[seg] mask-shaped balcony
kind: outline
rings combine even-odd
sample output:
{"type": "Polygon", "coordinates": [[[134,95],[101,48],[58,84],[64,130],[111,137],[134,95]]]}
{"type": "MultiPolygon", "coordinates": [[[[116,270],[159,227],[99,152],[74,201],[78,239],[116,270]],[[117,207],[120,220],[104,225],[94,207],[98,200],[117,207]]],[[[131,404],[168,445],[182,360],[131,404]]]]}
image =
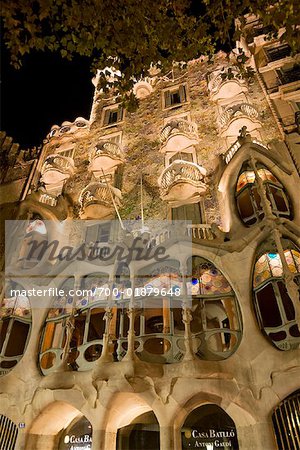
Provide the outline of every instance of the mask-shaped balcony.
{"type": "Polygon", "coordinates": [[[79,200],[81,206],[80,219],[102,219],[110,217],[114,212],[114,207],[112,199],[112,195],[114,198],[114,200],[117,206],[119,206],[121,197],[121,192],[117,189],[104,183],[98,182],[92,182],[81,192],[79,200]]]}
{"type": "Polygon", "coordinates": [[[259,119],[259,114],[256,108],[250,104],[246,103],[242,103],[230,107],[225,110],[223,114],[219,117],[219,124],[221,128],[225,128],[228,127],[231,121],[234,120],[240,119],[242,117],[249,119],[252,121],[258,121],[259,119]]]}
{"type": "Polygon", "coordinates": [[[221,99],[231,98],[244,92],[248,90],[244,80],[241,80],[237,77],[239,74],[238,70],[234,68],[229,68],[225,71],[217,71],[213,72],[210,76],[210,80],[208,84],[208,88],[210,92],[211,98],[213,101],[217,101],[221,99]]]}
{"type": "Polygon", "coordinates": [[[196,201],[206,192],[206,186],[204,179],[207,171],[202,167],[194,163],[184,161],[176,160],[164,170],[159,179],[160,192],[162,199],[174,205],[182,202],[191,200],[196,201]]]}
{"type": "Polygon", "coordinates": [[[176,152],[181,151],[187,148],[198,144],[198,139],[197,124],[181,119],[169,121],[164,127],[161,132],[160,138],[163,145],[162,151],[167,152],[176,152]]]}
{"type": "Polygon", "coordinates": [[[111,142],[107,141],[105,142],[101,142],[95,146],[91,153],[90,158],[90,163],[89,170],[93,172],[97,172],[102,173],[102,171],[107,172],[111,171],[116,166],[124,163],[124,155],[121,149],[118,144],[111,142]]]}
{"type": "Polygon", "coordinates": [[[71,158],[59,155],[49,155],[46,159],[42,167],[41,173],[42,175],[41,181],[47,185],[56,184],[60,184],[71,176],[74,172],[74,164],[71,158]]]}

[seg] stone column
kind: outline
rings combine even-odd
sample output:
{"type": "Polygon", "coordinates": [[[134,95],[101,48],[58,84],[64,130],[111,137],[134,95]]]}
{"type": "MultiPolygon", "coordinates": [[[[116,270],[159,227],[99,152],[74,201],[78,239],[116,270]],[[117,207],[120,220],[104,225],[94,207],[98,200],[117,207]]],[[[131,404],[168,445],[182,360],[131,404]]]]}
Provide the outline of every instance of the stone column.
{"type": "Polygon", "coordinates": [[[172,426],[168,425],[164,426],[160,426],[160,450],[176,450],[174,447],[174,431],[172,426]]]}
{"type": "Polygon", "coordinates": [[[110,336],[111,322],[113,317],[112,308],[112,294],[113,284],[115,276],[115,267],[113,271],[110,275],[109,282],[110,295],[109,295],[107,307],[105,309],[105,313],[104,317],[105,323],[105,332],[103,335],[103,347],[101,356],[98,361],[101,363],[102,362],[112,362],[113,358],[112,354],[110,350],[110,336]]]}
{"type": "Polygon", "coordinates": [[[103,429],[97,429],[93,428],[92,439],[92,445],[91,450],[105,450],[105,430],[103,429]]]}
{"type": "Polygon", "coordinates": [[[184,336],[185,346],[185,354],[182,361],[189,361],[195,359],[195,355],[193,349],[192,337],[190,325],[192,318],[191,310],[188,303],[186,281],[187,283],[187,268],[183,265],[181,269],[183,279],[182,290],[183,301],[182,304],[182,318],[185,328],[184,336]]]}
{"type": "Polygon", "coordinates": [[[267,196],[265,185],[259,175],[256,165],[256,160],[252,155],[251,157],[251,165],[254,172],[258,187],[258,191],[261,199],[262,205],[263,210],[266,218],[271,219],[276,219],[276,217],[273,212],[271,203],[267,196]]]}

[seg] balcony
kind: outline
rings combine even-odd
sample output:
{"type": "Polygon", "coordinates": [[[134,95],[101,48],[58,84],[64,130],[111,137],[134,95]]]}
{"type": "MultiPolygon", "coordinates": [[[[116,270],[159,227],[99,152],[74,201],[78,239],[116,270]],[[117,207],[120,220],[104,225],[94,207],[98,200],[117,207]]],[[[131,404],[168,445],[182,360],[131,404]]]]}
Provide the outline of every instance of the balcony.
{"type": "Polygon", "coordinates": [[[80,217],[82,219],[102,219],[107,218],[113,215],[114,211],[114,207],[112,197],[112,195],[117,206],[119,206],[121,197],[121,192],[117,189],[113,187],[110,187],[106,184],[99,182],[92,182],[82,191],[79,198],[79,202],[81,206],[80,217]]]}
{"type": "Polygon", "coordinates": [[[118,144],[109,141],[99,142],[92,151],[90,155],[90,163],[89,170],[93,172],[98,172],[101,174],[102,170],[105,172],[110,172],[114,168],[119,165],[124,163],[124,155],[121,149],[118,144]]]}
{"type": "Polygon", "coordinates": [[[300,66],[296,66],[289,70],[283,71],[279,71],[278,74],[281,84],[287,84],[295,82],[300,80],[300,66]]]}
{"type": "MultiPolygon", "coordinates": [[[[275,33],[276,32],[275,28],[271,25],[264,26],[263,24],[259,24],[251,28],[248,28],[246,32],[246,40],[248,44],[253,44],[251,43],[257,44],[258,39],[264,39],[264,37],[275,33]]],[[[263,40],[262,43],[264,42],[263,40]]]]}
{"type": "Polygon", "coordinates": [[[160,139],[163,145],[163,152],[177,152],[198,144],[198,137],[197,126],[195,123],[181,119],[169,121],[164,127],[161,132],[160,139]]]}
{"type": "Polygon", "coordinates": [[[276,70],[277,75],[271,83],[267,83],[267,89],[269,94],[271,98],[278,98],[278,93],[282,100],[293,100],[293,98],[288,98],[291,93],[299,90],[300,84],[300,65],[297,65],[292,68],[288,70],[276,70]]]}
{"type": "Polygon", "coordinates": [[[58,155],[49,155],[46,159],[42,167],[41,173],[42,177],[41,180],[46,184],[60,184],[71,176],[74,172],[74,164],[72,159],[64,156],[58,155]]]}
{"type": "Polygon", "coordinates": [[[182,202],[191,200],[196,201],[206,192],[206,186],[204,179],[207,171],[202,167],[190,162],[176,160],[163,171],[159,179],[160,192],[162,199],[169,202],[175,206],[177,204],[182,202]]]}
{"type": "Polygon", "coordinates": [[[218,121],[221,128],[223,128],[228,127],[228,126],[232,120],[237,119],[242,116],[248,118],[252,120],[258,120],[259,116],[259,114],[256,108],[251,105],[247,103],[243,103],[227,108],[221,116],[220,116],[218,121]]]}
{"type": "Polygon", "coordinates": [[[210,92],[211,98],[214,101],[221,99],[233,97],[243,92],[247,92],[247,88],[244,80],[242,80],[237,77],[239,74],[238,70],[233,67],[229,67],[225,70],[213,72],[210,76],[210,80],[208,84],[208,88],[210,92]]]}

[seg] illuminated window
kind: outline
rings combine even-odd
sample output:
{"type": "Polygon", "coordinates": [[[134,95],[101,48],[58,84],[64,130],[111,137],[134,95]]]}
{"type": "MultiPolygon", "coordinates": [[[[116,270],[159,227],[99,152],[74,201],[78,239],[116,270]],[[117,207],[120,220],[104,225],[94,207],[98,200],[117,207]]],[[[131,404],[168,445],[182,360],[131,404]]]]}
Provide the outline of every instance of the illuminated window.
{"type": "MultiPolygon", "coordinates": [[[[170,260],[163,263],[159,263],[149,266],[139,273],[136,280],[135,311],[134,329],[135,333],[135,350],[138,357],[143,361],[159,363],[171,363],[180,360],[183,356],[185,350],[183,334],[184,328],[182,321],[182,316],[180,296],[174,295],[177,289],[179,293],[182,289],[182,282],[178,262],[170,260]],[[178,335],[178,339],[174,339],[174,334],[178,335]],[[138,292],[143,289],[143,292],[139,296],[138,292]]],[[[127,299],[123,304],[123,309],[120,309],[120,327],[117,351],[117,356],[120,361],[125,356],[128,345],[127,339],[129,327],[129,320],[127,314],[127,309],[129,304],[127,299]]]]}
{"type": "MultiPolygon", "coordinates": [[[[44,375],[56,369],[61,363],[62,358],[66,356],[66,364],[70,370],[83,371],[91,369],[92,363],[98,359],[101,355],[103,346],[103,335],[105,331],[105,323],[104,319],[107,300],[109,296],[108,281],[108,275],[104,273],[97,273],[86,276],[82,280],[79,295],[76,295],[76,300],[68,294],[74,287],[74,279],[67,279],[60,288],[65,294],[55,300],[53,307],[48,313],[42,337],[40,353],[40,367],[44,375]]],[[[112,324],[117,327],[115,319],[112,324]]],[[[113,315],[116,316],[116,310],[113,315]]],[[[113,334],[112,328],[110,333],[113,334]]]]}
{"type": "Polygon", "coordinates": [[[17,364],[22,357],[24,353],[29,340],[32,318],[30,304],[28,298],[21,293],[23,289],[18,283],[11,282],[7,290],[7,296],[3,299],[0,310],[0,375],[5,374],[17,364]],[[11,290],[19,290],[19,295],[11,296],[11,290]]]}
{"type": "Polygon", "coordinates": [[[290,395],[285,399],[276,407],[272,416],[273,426],[277,443],[278,450],[285,449],[300,449],[300,390],[297,390],[290,395]]]}
{"type": "Polygon", "coordinates": [[[188,295],[192,296],[192,315],[191,330],[194,342],[198,345],[196,353],[201,359],[213,360],[224,359],[228,357],[236,351],[241,340],[242,328],[239,307],[232,288],[224,276],[212,263],[198,256],[195,256],[189,259],[189,274],[187,284],[188,295]]]}
{"type": "Polygon", "coordinates": [[[49,311],[46,320],[42,334],[39,358],[40,368],[43,374],[46,374],[58,368],[65,354],[67,337],[67,324],[71,323],[70,317],[71,317],[73,309],[73,296],[69,295],[70,291],[74,288],[74,278],[69,278],[58,288],[65,293],[55,299],[52,307],[49,311]]]}
{"type": "MultiPolygon", "coordinates": [[[[252,225],[263,219],[264,213],[255,173],[251,168],[248,167],[239,175],[236,187],[236,198],[238,210],[241,218],[245,224],[252,225]]],[[[289,203],[287,196],[284,191],[283,187],[273,174],[269,170],[262,166],[258,170],[258,174],[262,181],[266,190],[267,197],[271,204],[272,212],[278,217],[290,217],[291,215],[289,203]]]]}
{"type": "MultiPolygon", "coordinates": [[[[300,342],[300,334],[298,325],[295,319],[295,312],[293,304],[286,287],[281,260],[279,254],[275,252],[268,252],[259,256],[255,264],[253,278],[253,282],[255,301],[255,307],[258,321],[265,334],[274,345],[281,350],[287,350],[297,348],[300,342]]],[[[290,248],[286,248],[284,252],[286,261],[290,270],[295,276],[295,281],[299,286],[300,282],[300,252],[290,245],[290,248]]]]}

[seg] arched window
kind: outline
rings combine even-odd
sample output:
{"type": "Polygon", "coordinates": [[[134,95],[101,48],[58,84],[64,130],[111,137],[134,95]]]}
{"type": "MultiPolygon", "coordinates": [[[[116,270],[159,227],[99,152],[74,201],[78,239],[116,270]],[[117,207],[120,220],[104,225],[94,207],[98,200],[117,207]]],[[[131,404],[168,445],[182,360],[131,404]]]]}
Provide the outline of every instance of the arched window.
{"type": "Polygon", "coordinates": [[[3,415],[0,415],[0,440],[1,450],[15,450],[15,446],[17,438],[18,433],[18,429],[14,422],[13,422],[7,417],[3,415]]]}
{"type": "MultiPolygon", "coordinates": [[[[182,314],[180,297],[175,294],[180,293],[182,286],[182,282],[178,262],[174,260],[170,260],[162,263],[158,263],[147,267],[139,273],[136,280],[135,293],[135,299],[136,313],[134,322],[135,340],[135,348],[137,356],[142,360],[150,362],[163,363],[170,363],[175,362],[181,359],[184,353],[185,349],[183,336],[184,332],[184,326],[182,322],[182,314]]],[[[123,309],[120,309],[120,326],[117,351],[118,359],[122,359],[126,352],[128,344],[127,339],[129,327],[129,320],[127,314],[128,302],[123,302],[123,309]]]]}
{"type": "Polygon", "coordinates": [[[70,450],[81,449],[83,450],[92,448],[92,425],[85,416],[79,418],[75,418],[71,423],[62,433],[60,437],[59,443],[58,450],[70,450]]]}
{"type": "Polygon", "coordinates": [[[0,310],[0,375],[5,374],[15,366],[22,357],[24,353],[29,340],[32,320],[30,303],[22,287],[18,283],[10,282],[6,290],[6,295],[2,303],[0,310]]]}
{"type": "Polygon", "coordinates": [[[239,450],[236,428],[234,422],[228,414],[220,407],[214,404],[206,404],[195,409],[188,415],[181,430],[182,440],[182,450],[188,450],[192,448],[203,448],[207,450],[213,450],[217,448],[227,448],[233,450],[239,450]]]}
{"type": "MultiPolygon", "coordinates": [[[[236,200],[239,213],[241,218],[244,223],[250,226],[263,219],[264,214],[261,197],[259,193],[258,184],[254,170],[247,164],[242,170],[238,178],[236,189],[236,200]]],[[[277,179],[266,167],[259,165],[257,169],[258,174],[264,185],[267,197],[271,204],[272,212],[278,217],[290,217],[291,215],[290,207],[288,198],[281,184],[277,179]]]]}
{"type": "Polygon", "coordinates": [[[153,412],[149,412],[144,414],[143,414],[133,420],[130,424],[119,429],[117,433],[117,449],[122,450],[160,450],[160,441],[159,424],[153,412]]]}
{"type": "MultiPolygon", "coordinates": [[[[300,334],[298,325],[295,319],[295,312],[293,303],[288,293],[285,282],[282,264],[279,254],[275,251],[269,251],[258,256],[254,268],[253,281],[255,308],[258,321],[260,326],[267,336],[275,346],[281,350],[287,350],[297,348],[300,342],[300,334]]],[[[286,261],[290,270],[295,276],[295,281],[300,285],[300,252],[289,242],[285,242],[284,253],[286,261]]]]}
{"type": "Polygon", "coordinates": [[[300,390],[297,390],[290,395],[285,399],[276,407],[272,416],[273,426],[276,439],[277,445],[278,450],[285,449],[300,449],[300,390]]]}
{"type": "MultiPolygon", "coordinates": [[[[49,312],[46,321],[43,333],[40,354],[40,366],[43,373],[46,374],[58,368],[61,363],[63,357],[67,355],[67,364],[70,370],[74,370],[83,371],[91,369],[93,363],[101,356],[103,344],[103,334],[105,331],[105,324],[104,317],[107,304],[107,299],[109,295],[108,284],[108,275],[104,273],[94,273],[83,278],[79,289],[75,290],[75,299],[70,294],[74,289],[74,279],[67,279],[60,289],[64,290],[65,294],[55,300],[53,307],[49,312]]],[[[113,321],[116,327],[116,320],[113,321]]]]}
{"type": "Polygon", "coordinates": [[[39,357],[40,367],[43,374],[46,374],[57,369],[61,363],[65,350],[67,339],[67,325],[69,322],[73,309],[73,297],[70,293],[72,289],[74,289],[74,278],[69,278],[58,288],[65,293],[64,294],[56,298],[51,309],[49,310],[44,327],[41,340],[41,344],[39,357]]]}
{"type": "Polygon", "coordinates": [[[242,330],[241,317],[238,304],[234,292],[232,288],[222,273],[210,262],[198,256],[194,256],[188,260],[188,276],[187,287],[188,295],[192,295],[192,314],[191,329],[194,347],[197,355],[202,359],[213,360],[221,360],[226,358],[232,354],[237,348],[241,340],[242,330]]]}

